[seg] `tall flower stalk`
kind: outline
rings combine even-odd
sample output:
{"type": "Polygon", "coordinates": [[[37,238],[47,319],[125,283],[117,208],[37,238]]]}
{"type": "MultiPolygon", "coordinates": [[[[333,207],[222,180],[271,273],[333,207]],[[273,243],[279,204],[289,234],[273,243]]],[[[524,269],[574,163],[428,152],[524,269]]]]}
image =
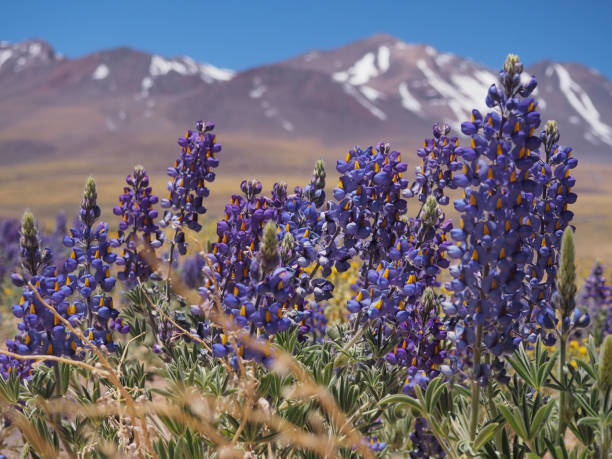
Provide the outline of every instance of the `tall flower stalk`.
{"type": "Polygon", "coordinates": [[[136,166],[131,174],[127,176],[123,194],[119,197],[120,205],[113,208],[113,214],[121,217],[118,230],[118,237],[111,241],[112,247],[123,247],[122,253],[116,258],[116,264],[124,269],[119,274],[119,279],[124,281],[130,286],[135,285],[136,281],[156,280],[160,279],[155,270],[155,250],[161,246],[164,240],[164,235],[156,223],[158,211],[152,207],[158,202],[158,197],[152,194],[152,189],[149,185],[149,178],[145,169],[141,166],[136,166]]]}
{"type": "MultiPolygon", "coordinates": [[[[170,178],[167,187],[169,192],[168,199],[161,199],[161,207],[166,210],[160,223],[163,227],[171,225],[174,230],[173,236],[171,240],[168,261],[169,271],[174,261],[175,249],[182,255],[187,254],[187,245],[184,231],[185,227],[197,232],[203,229],[198,217],[208,211],[203,204],[203,199],[209,196],[210,191],[206,184],[216,179],[213,170],[220,164],[216,156],[222,149],[221,145],[216,142],[216,137],[212,132],[214,128],[214,123],[199,121],[195,125],[195,131],[188,130],[184,137],[179,138],[180,154],[173,166],[168,168],[167,173],[170,178]]],[[[166,278],[166,295],[169,300],[170,278],[169,272],[166,278]]]]}
{"type": "Polygon", "coordinates": [[[448,253],[460,263],[449,270],[454,278],[447,287],[455,293],[456,315],[451,320],[454,329],[451,335],[458,351],[471,350],[472,360],[472,410],[469,435],[474,440],[479,419],[480,401],[480,385],[486,385],[491,367],[482,360],[484,348],[496,356],[513,351],[521,341],[522,323],[529,307],[526,300],[528,285],[524,282],[526,266],[534,255],[529,243],[537,227],[531,215],[538,188],[531,169],[539,159],[538,149],[542,141],[532,134],[541,122],[536,108],[537,104],[529,95],[536,87],[535,79],[523,85],[520,79],[523,67],[517,56],[509,55],[499,76],[499,87],[494,84],[490,87],[486,100],[488,107],[498,109],[483,116],[479,111],[473,110],[472,120],[462,124],[462,132],[471,137],[470,146],[456,149],[463,162],[463,171],[454,177],[464,189],[464,196],[453,203],[460,214],[459,226],[450,233],[457,243],[448,253]]]}
{"type": "Polygon", "coordinates": [[[125,333],[130,329],[118,316],[119,312],[114,306],[111,292],[115,286],[116,280],[111,271],[111,267],[117,260],[116,254],[112,252],[107,222],[98,222],[101,212],[97,202],[96,184],[93,177],[89,177],[86,183],[79,215],[79,224],[71,228],[64,238],[64,245],[71,249],[71,253],[64,266],[66,273],[73,273],[76,277],[78,286],[77,291],[79,298],[74,299],[76,309],[84,308],[86,325],[85,336],[98,346],[104,346],[111,352],[116,349],[116,344],[112,338],[113,329],[125,333]]]}

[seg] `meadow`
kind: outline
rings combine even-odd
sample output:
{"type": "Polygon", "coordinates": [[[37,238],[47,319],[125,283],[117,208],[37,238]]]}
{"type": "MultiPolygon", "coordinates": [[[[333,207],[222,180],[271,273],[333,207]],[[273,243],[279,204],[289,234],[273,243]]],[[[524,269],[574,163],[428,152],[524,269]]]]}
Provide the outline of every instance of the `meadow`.
{"type": "Polygon", "coordinates": [[[302,458],[335,457],[609,458],[612,426],[612,292],[605,264],[612,254],[609,240],[612,166],[586,161],[562,142],[563,125],[541,118],[532,94],[538,81],[521,77],[524,68],[518,57],[510,54],[485,95],[488,114],[475,110],[461,125],[461,140],[443,123],[434,125],[421,147],[382,143],[345,148],[303,142],[280,144],[258,140],[257,148],[269,151],[262,162],[248,156],[252,138],[235,136],[209,121],[198,121],[183,134],[160,127],[159,137],[138,140],[152,144],[176,142],[171,156],[148,156],[136,167],[123,164],[121,138],[114,152],[90,151],[66,165],[58,156],[5,165],[0,172],[0,215],[22,218],[19,223],[3,223],[0,260],[2,270],[0,373],[0,457],[302,458]],[[54,231],[52,222],[60,208],[66,210],[67,227],[54,231]],[[95,156],[97,172],[87,179],[95,156]]]}

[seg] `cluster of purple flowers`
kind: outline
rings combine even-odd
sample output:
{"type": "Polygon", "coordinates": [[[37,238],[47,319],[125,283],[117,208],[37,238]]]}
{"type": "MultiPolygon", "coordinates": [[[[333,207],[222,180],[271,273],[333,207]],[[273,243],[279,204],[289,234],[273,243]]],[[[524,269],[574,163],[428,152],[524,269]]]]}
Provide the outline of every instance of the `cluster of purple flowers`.
{"type": "MultiPolygon", "coordinates": [[[[6,275],[13,272],[17,267],[19,263],[20,253],[20,222],[16,219],[2,219],[0,222],[0,282],[4,279],[6,275]]],[[[49,248],[53,258],[53,265],[58,266],[61,272],[65,259],[62,242],[63,238],[66,233],[66,215],[63,213],[59,213],[56,218],[55,226],[52,232],[44,232],[40,234],[41,244],[44,247],[49,248]]]]}
{"type": "Polygon", "coordinates": [[[604,272],[604,268],[600,262],[596,262],[587,278],[585,279],[579,299],[579,304],[582,310],[587,312],[592,321],[589,331],[595,338],[597,343],[600,344],[604,336],[608,334],[612,334],[612,286],[607,284],[604,272]]]}
{"type": "Polygon", "coordinates": [[[416,167],[416,178],[411,188],[403,193],[407,197],[417,196],[420,202],[425,203],[428,196],[433,195],[439,204],[444,205],[449,204],[449,199],[444,192],[446,188],[453,190],[459,186],[454,172],[461,170],[463,166],[459,159],[456,151],[459,145],[458,137],[449,137],[450,127],[446,124],[442,125],[435,123],[433,129],[433,138],[424,140],[424,146],[416,151],[421,161],[420,165],[416,167]]]}
{"type": "MultiPolygon", "coordinates": [[[[460,214],[459,226],[450,232],[456,244],[448,250],[449,255],[460,262],[449,270],[454,279],[446,285],[454,294],[444,311],[450,316],[449,328],[458,353],[484,345],[495,357],[513,351],[523,339],[535,340],[536,332],[543,334],[546,344],[554,340],[554,335],[544,330],[556,327],[554,307],[551,301],[561,236],[573,215],[566,206],[575,201],[575,194],[569,192],[575,181],[568,173],[577,164],[566,149],[560,151],[556,144],[558,136],[554,123],[549,123],[546,130],[539,136],[534,133],[540,124],[537,102],[530,96],[537,84],[533,77],[525,84],[521,83],[522,65],[516,56],[509,56],[500,75],[500,86],[491,85],[486,100],[488,106],[497,109],[484,115],[474,109],[471,121],[462,123],[462,132],[471,138],[470,147],[460,147],[455,150],[462,163],[462,170],[454,176],[455,182],[464,189],[464,196],[453,203],[460,214]],[[539,147],[545,144],[546,160],[540,158],[539,147]]],[[[480,368],[484,381],[490,369],[483,364],[480,368]]]]}
{"type": "Polygon", "coordinates": [[[371,327],[385,343],[395,343],[393,350],[386,355],[387,362],[407,367],[408,373],[403,391],[411,392],[416,384],[424,386],[431,378],[437,376],[447,353],[440,345],[446,334],[434,305],[436,301],[432,291],[424,298],[425,288],[439,286],[438,274],[450,265],[445,253],[452,243],[447,238],[452,226],[438,206],[438,202],[445,203],[444,187],[455,187],[452,172],[455,161],[456,139],[447,137],[450,128],[435,125],[434,138],[425,142],[425,148],[418,151],[424,162],[417,168],[417,182],[408,190],[408,182],[402,175],[407,168],[399,153],[382,143],[364,150],[356,148],[349,153],[344,161],[338,161],[337,170],[341,174],[338,187],[334,191],[335,203],[331,203],[325,217],[337,226],[343,245],[336,248],[336,253],[344,255],[340,260],[346,264],[346,255],[360,257],[363,261],[356,292],[346,304],[356,326],[371,327]],[[418,196],[423,205],[416,218],[405,218],[407,203],[404,197],[418,196]]]}
{"type": "Polygon", "coordinates": [[[215,123],[198,121],[195,131],[188,130],[184,137],[179,138],[178,143],[181,148],[180,155],[173,167],[168,168],[167,173],[170,178],[168,185],[169,194],[167,199],[161,199],[161,207],[166,210],[159,224],[164,227],[170,224],[176,229],[172,243],[176,245],[181,255],[185,255],[187,250],[183,228],[185,226],[198,233],[202,227],[198,220],[200,215],[205,213],[206,209],[203,204],[203,199],[209,196],[210,191],[205,183],[212,182],[215,178],[214,168],[218,167],[219,161],[216,156],[221,150],[221,145],[216,143],[216,137],[212,132],[215,123]]]}
{"type": "Polygon", "coordinates": [[[144,281],[148,279],[159,280],[154,268],[155,250],[163,244],[164,234],[155,221],[158,216],[158,211],[152,207],[158,202],[158,197],[152,194],[152,189],[149,185],[149,178],[143,166],[136,166],[132,174],[128,175],[126,179],[127,184],[119,198],[120,205],[113,208],[113,213],[121,217],[118,230],[118,237],[110,242],[113,247],[123,247],[122,254],[115,259],[117,265],[123,268],[118,277],[129,285],[134,285],[137,280],[144,281]]]}
{"type": "MultiPolygon", "coordinates": [[[[77,286],[75,276],[70,276],[59,273],[55,267],[50,265],[51,258],[49,250],[41,251],[38,231],[31,213],[26,212],[23,217],[20,235],[20,256],[22,267],[21,273],[14,272],[10,277],[15,286],[24,288],[18,303],[12,306],[13,315],[22,320],[18,325],[19,332],[15,339],[7,339],[7,349],[15,354],[26,355],[48,354],[55,355],[75,355],[77,344],[74,336],[66,331],[52,311],[44,305],[43,301],[52,306],[66,319],[73,315],[77,322],[84,311],[69,304],[68,299],[77,286]]],[[[17,359],[4,355],[0,355],[0,372],[5,379],[12,373],[16,373],[22,378],[29,378],[32,374],[32,360],[17,359]]]]}
{"type": "MultiPolygon", "coordinates": [[[[308,336],[320,336],[324,333],[326,322],[320,302],[331,297],[332,284],[325,278],[325,273],[331,273],[331,263],[319,252],[324,220],[318,206],[324,202],[325,173],[322,163],[317,163],[312,181],[303,190],[297,186],[293,194],[288,194],[286,184],[274,184],[270,197],[261,196],[262,186],[259,181],[243,181],[241,187],[242,195],[234,195],[230,204],[226,205],[224,219],[217,223],[218,241],[212,244],[212,252],[207,255],[210,265],[204,268],[206,282],[199,292],[204,299],[214,303],[216,295],[221,297],[224,313],[237,325],[258,334],[263,340],[296,324],[303,340],[308,336]],[[324,277],[314,277],[320,266],[324,277]]],[[[220,335],[212,348],[218,358],[234,353],[226,336],[220,335]]],[[[244,358],[267,361],[269,355],[239,344],[239,351],[244,358]]]]}
{"type": "MultiPolygon", "coordinates": [[[[118,316],[118,310],[114,308],[110,292],[115,284],[115,278],[111,275],[110,266],[116,259],[116,255],[112,253],[108,239],[108,226],[105,222],[95,223],[100,216],[94,179],[90,177],[87,182],[81,204],[79,224],[69,230],[62,243],[71,250],[61,270],[51,264],[52,258],[50,249],[41,250],[39,236],[31,213],[25,213],[21,229],[20,245],[22,268],[21,273],[13,273],[11,277],[14,285],[24,288],[20,299],[12,308],[13,314],[22,321],[18,323],[19,335],[7,341],[8,351],[22,355],[51,355],[81,358],[83,344],[75,334],[66,328],[58,316],[68,321],[74,327],[85,326],[84,337],[97,346],[104,346],[111,352],[117,348],[112,336],[113,329],[126,334],[130,328],[118,316]],[[55,311],[50,310],[46,305],[51,306],[55,311]]],[[[7,377],[10,372],[18,372],[22,378],[30,377],[32,361],[14,359],[1,355],[0,360],[2,376],[7,377]]]]}
{"type": "Polygon", "coordinates": [[[112,331],[117,330],[123,333],[129,332],[129,327],[118,317],[119,313],[114,307],[111,293],[117,280],[111,273],[111,265],[117,261],[118,257],[111,250],[112,245],[108,232],[108,224],[104,222],[96,222],[100,214],[94,180],[90,178],[86,185],[80,211],[80,224],[70,229],[64,240],[64,245],[72,249],[71,254],[65,264],[65,270],[69,273],[76,272],[79,289],[80,302],[84,304],[87,318],[85,336],[97,346],[105,345],[111,351],[115,351],[116,345],[112,338],[112,331]]]}

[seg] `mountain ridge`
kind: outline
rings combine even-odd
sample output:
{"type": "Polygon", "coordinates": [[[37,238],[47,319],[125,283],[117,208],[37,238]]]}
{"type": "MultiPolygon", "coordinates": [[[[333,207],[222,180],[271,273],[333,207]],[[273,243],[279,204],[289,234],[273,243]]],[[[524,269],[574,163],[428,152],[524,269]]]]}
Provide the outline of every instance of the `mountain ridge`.
{"type": "MultiPolygon", "coordinates": [[[[75,58],[66,58],[44,41],[31,40],[13,44],[0,41],[0,159],[6,170],[0,181],[39,180],[40,171],[51,174],[50,185],[97,170],[123,175],[135,164],[145,164],[148,169],[163,171],[176,154],[176,138],[198,118],[214,120],[226,153],[219,174],[271,176],[277,173],[308,176],[313,160],[319,157],[333,161],[353,145],[370,145],[384,139],[411,155],[431,133],[433,122],[446,121],[458,134],[461,121],[469,119],[472,108],[486,109],[484,101],[489,85],[497,80],[497,72],[469,58],[442,52],[426,44],[408,44],[395,37],[381,33],[331,50],[312,50],[292,58],[236,72],[183,56],[167,57],[127,47],[110,48],[75,58]]],[[[561,143],[572,146],[584,161],[612,164],[612,82],[599,72],[579,64],[544,60],[526,68],[525,78],[535,73],[539,83],[535,94],[543,120],[557,119],[561,130],[561,143]]]]}

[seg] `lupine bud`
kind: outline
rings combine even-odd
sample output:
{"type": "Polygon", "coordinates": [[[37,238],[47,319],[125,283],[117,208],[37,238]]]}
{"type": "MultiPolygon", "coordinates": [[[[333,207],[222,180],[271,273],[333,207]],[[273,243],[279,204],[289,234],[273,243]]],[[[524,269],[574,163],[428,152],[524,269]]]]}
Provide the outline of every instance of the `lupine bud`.
{"type": "MultiPolygon", "coordinates": [[[[437,309],[438,303],[435,293],[432,288],[428,287],[424,291],[422,300],[423,308],[427,316],[429,315],[431,311],[437,309]]],[[[436,311],[436,316],[438,312],[436,311]]]]}
{"type": "Polygon", "coordinates": [[[439,209],[438,204],[436,199],[433,195],[429,195],[425,204],[423,208],[422,221],[424,226],[429,227],[434,226],[437,222],[439,218],[439,209]]]}
{"type": "Polygon", "coordinates": [[[293,250],[296,244],[293,235],[289,232],[287,232],[282,240],[280,252],[282,262],[285,266],[292,255],[293,250]]]}
{"type": "Polygon", "coordinates": [[[260,265],[264,274],[268,273],[278,266],[280,259],[278,251],[277,226],[273,221],[269,221],[265,226],[263,232],[262,240],[260,248],[261,256],[260,265]]]}
{"type": "Polygon", "coordinates": [[[246,199],[250,201],[255,195],[260,193],[262,189],[262,184],[258,180],[254,179],[249,181],[243,180],[241,184],[241,190],[245,195],[246,199]]]}
{"type": "Polygon", "coordinates": [[[608,391],[612,386],[612,335],[607,335],[601,348],[600,354],[598,386],[601,392],[604,393],[608,391]]]}
{"type": "Polygon", "coordinates": [[[316,161],[314,171],[314,175],[319,181],[318,183],[317,181],[318,188],[323,188],[324,186],[324,182],[326,175],[325,168],[323,160],[322,161],[321,159],[316,161]]]}
{"type": "Polygon", "coordinates": [[[512,75],[516,73],[522,73],[523,69],[523,65],[520,61],[518,55],[509,54],[506,59],[504,66],[504,71],[512,75]]]}
{"type": "Polygon", "coordinates": [[[317,208],[323,205],[325,201],[325,181],[326,175],[324,163],[322,160],[317,160],[313,171],[313,175],[309,184],[305,187],[304,191],[306,198],[313,202],[317,208]]]}
{"type": "Polygon", "coordinates": [[[520,75],[523,70],[523,65],[520,61],[518,55],[509,54],[506,59],[502,72],[500,74],[500,80],[503,86],[505,94],[508,98],[508,103],[512,105],[506,108],[514,109],[514,100],[512,97],[516,88],[520,87],[520,75]]]}
{"type": "Polygon", "coordinates": [[[22,264],[25,270],[29,272],[32,276],[36,275],[41,265],[42,261],[41,254],[39,246],[38,231],[36,227],[33,214],[27,210],[23,216],[22,220],[20,241],[21,249],[22,264]]]}
{"type": "Polygon", "coordinates": [[[96,184],[94,179],[91,175],[87,180],[84,191],[83,198],[81,202],[80,218],[85,225],[92,226],[95,219],[99,217],[101,213],[99,206],[97,204],[97,197],[96,184]]]}
{"type": "Polygon", "coordinates": [[[575,251],[572,228],[568,226],[565,230],[562,239],[560,259],[557,281],[558,296],[557,300],[561,313],[564,318],[569,316],[575,307],[576,281],[575,262],[575,251]]]}
{"type": "Polygon", "coordinates": [[[556,121],[552,120],[548,120],[546,124],[545,128],[540,134],[539,138],[543,142],[545,149],[546,153],[553,151],[555,145],[559,141],[560,137],[559,129],[558,129],[556,121]]]}

